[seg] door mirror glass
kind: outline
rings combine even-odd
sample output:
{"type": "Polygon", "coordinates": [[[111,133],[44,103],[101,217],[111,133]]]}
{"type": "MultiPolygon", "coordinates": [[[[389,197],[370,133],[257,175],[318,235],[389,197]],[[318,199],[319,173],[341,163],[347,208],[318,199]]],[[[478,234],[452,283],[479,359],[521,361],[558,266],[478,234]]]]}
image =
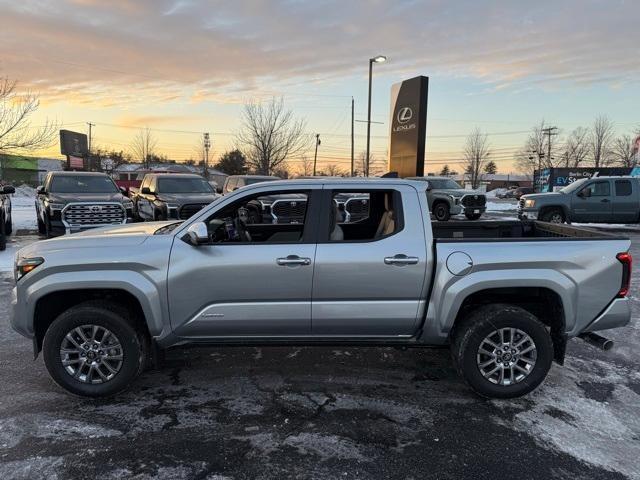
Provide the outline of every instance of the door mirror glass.
{"type": "Polygon", "coordinates": [[[5,194],[11,194],[15,193],[15,189],[14,186],[10,185],[6,185],[2,187],[2,193],[5,194]]]}
{"type": "Polygon", "coordinates": [[[36,193],[39,194],[43,194],[45,193],[44,188],[45,187],[41,185],[36,188],[36,193]]]}
{"type": "Polygon", "coordinates": [[[204,244],[209,243],[209,235],[207,225],[203,222],[198,222],[189,226],[186,235],[186,239],[191,245],[196,246],[204,244]]]}
{"type": "Polygon", "coordinates": [[[142,187],[141,192],[143,194],[152,194],[152,193],[149,187],[142,187]]]}

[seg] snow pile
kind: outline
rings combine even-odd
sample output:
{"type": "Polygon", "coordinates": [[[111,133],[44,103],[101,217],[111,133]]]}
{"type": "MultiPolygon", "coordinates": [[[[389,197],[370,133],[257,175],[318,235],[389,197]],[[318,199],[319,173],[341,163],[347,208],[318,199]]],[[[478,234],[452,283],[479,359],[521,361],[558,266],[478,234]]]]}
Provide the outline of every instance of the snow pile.
{"type": "Polygon", "coordinates": [[[507,202],[502,203],[494,202],[487,202],[486,206],[487,212],[496,211],[516,211],[518,205],[517,203],[507,202]]]}
{"type": "Polygon", "coordinates": [[[35,188],[25,184],[15,187],[15,192],[11,198],[30,198],[34,199],[36,195],[35,188]]]}
{"type": "Polygon", "coordinates": [[[508,189],[504,188],[497,188],[486,193],[486,197],[489,198],[495,198],[500,194],[507,192],[508,189]]]}
{"type": "Polygon", "coordinates": [[[32,197],[17,197],[12,199],[12,215],[11,213],[14,233],[19,230],[36,230],[37,228],[36,212],[35,207],[35,199],[32,197]]]}

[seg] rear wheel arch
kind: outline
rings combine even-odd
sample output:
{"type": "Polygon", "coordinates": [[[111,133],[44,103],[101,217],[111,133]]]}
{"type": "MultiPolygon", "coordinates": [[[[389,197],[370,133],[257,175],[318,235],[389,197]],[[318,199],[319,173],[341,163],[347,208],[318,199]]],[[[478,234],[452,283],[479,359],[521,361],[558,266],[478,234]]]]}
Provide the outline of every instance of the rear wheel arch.
{"type": "Polygon", "coordinates": [[[473,311],[486,305],[501,304],[512,305],[523,309],[535,316],[548,328],[554,348],[554,360],[561,365],[564,361],[567,340],[566,329],[566,314],[562,298],[559,294],[550,288],[544,287],[508,287],[506,288],[493,288],[477,291],[467,296],[460,306],[449,334],[450,340],[455,336],[456,330],[473,311]]]}

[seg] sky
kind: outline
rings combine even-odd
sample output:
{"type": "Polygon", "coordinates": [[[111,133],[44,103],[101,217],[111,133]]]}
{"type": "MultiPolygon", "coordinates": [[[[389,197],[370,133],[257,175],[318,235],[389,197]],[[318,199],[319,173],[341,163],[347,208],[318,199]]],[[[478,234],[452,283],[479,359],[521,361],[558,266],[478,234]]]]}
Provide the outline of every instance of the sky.
{"type": "MultiPolygon", "coordinates": [[[[347,171],[350,161],[351,97],[355,102],[356,156],[365,149],[368,59],[377,55],[387,55],[388,62],[374,65],[372,121],[372,153],[384,165],[388,144],[390,91],[392,84],[421,74],[430,77],[427,123],[426,171],[438,171],[445,163],[460,170],[465,137],[477,127],[487,134],[500,173],[515,172],[513,154],[522,146],[531,127],[543,120],[560,129],[560,139],[578,126],[589,126],[597,115],[604,114],[614,121],[618,134],[631,133],[640,123],[639,1],[607,0],[522,1],[432,0],[418,1],[294,0],[272,1],[109,0],[0,0],[0,75],[18,80],[20,87],[40,93],[41,106],[32,123],[36,126],[52,120],[67,129],[87,132],[87,122],[93,122],[93,143],[96,147],[128,151],[134,137],[141,128],[150,128],[158,141],[158,151],[175,160],[199,159],[202,131],[212,134],[212,160],[235,146],[234,139],[240,127],[243,104],[283,97],[286,106],[305,121],[310,143],[306,156],[313,156],[313,135],[320,134],[319,165],[335,164],[347,171]]],[[[57,145],[39,154],[59,156],[57,145]]],[[[289,160],[292,171],[299,167],[300,157],[289,160]]]]}

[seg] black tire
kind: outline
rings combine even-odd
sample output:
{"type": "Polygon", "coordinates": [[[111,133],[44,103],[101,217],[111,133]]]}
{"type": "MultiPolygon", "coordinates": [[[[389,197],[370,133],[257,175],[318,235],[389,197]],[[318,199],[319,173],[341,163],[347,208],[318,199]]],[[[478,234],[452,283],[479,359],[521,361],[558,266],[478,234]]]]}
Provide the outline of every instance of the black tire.
{"type": "Polygon", "coordinates": [[[481,214],[479,214],[465,213],[466,218],[469,220],[478,220],[481,216],[481,214]]]}
{"type": "Polygon", "coordinates": [[[136,331],[130,319],[129,313],[115,304],[102,301],[87,301],[71,308],[59,315],[48,329],[45,335],[43,345],[43,356],[46,367],[53,380],[60,386],[72,394],[88,397],[103,397],[113,395],[127,389],[144,368],[147,356],[148,342],[146,336],[136,331]],[[84,382],[76,378],[66,370],[62,363],[60,348],[68,333],[83,325],[94,325],[109,330],[118,340],[122,348],[122,363],[118,371],[113,377],[102,383],[95,384],[84,382]]]}
{"type": "Polygon", "coordinates": [[[553,223],[566,223],[566,218],[563,211],[557,208],[553,208],[544,212],[541,216],[541,220],[546,222],[553,223]]]}
{"type": "Polygon", "coordinates": [[[3,219],[0,219],[0,251],[2,251],[6,250],[7,238],[5,231],[6,224],[3,219]]]}
{"type": "Polygon", "coordinates": [[[37,226],[39,234],[44,235],[45,235],[46,231],[44,222],[41,220],[39,215],[38,214],[37,221],[37,226]]]}
{"type": "MultiPolygon", "coordinates": [[[[451,350],[454,362],[459,374],[472,389],[481,396],[489,398],[513,398],[523,396],[535,389],[545,378],[550,368],[553,358],[553,344],[549,333],[544,325],[533,315],[527,311],[517,306],[505,304],[495,304],[481,307],[470,313],[460,324],[455,327],[452,338],[451,350]],[[479,348],[491,333],[503,328],[514,328],[528,335],[535,347],[535,362],[530,372],[521,379],[510,385],[502,385],[491,381],[483,375],[479,367],[480,358],[486,359],[486,356],[480,357],[479,348]]],[[[526,365],[520,360],[515,360],[520,365],[526,365]]]]}
{"type": "Polygon", "coordinates": [[[449,205],[445,202],[437,202],[433,207],[433,214],[437,221],[448,221],[450,218],[450,209],[449,205]]]}

